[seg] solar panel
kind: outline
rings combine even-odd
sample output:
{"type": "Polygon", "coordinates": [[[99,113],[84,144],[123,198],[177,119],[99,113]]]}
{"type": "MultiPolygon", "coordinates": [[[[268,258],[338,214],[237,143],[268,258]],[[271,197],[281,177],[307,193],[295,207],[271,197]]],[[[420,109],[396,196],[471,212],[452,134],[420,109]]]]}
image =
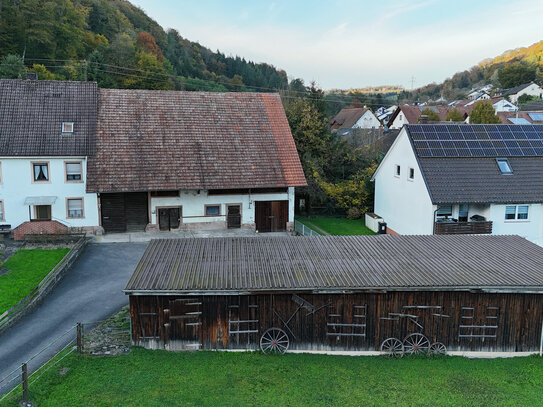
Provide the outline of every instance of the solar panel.
{"type": "MultiPolygon", "coordinates": [[[[543,156],[543,125],[460,125],[456,124],[432,125],[407,125],[407,129],[419,157],[496,157],[519,156],[543,156]]],[[[543,112],[541,118],[543,122],[543,112]]]]}
{"type": "Polygon", "coordinates": [[[528,113],[529,117],[534,121],[543,121],[543,113],[528,113]]]}
{"type": "Polygon", "coordinates": [[[523,125],[530,124],[530,122],[524,118],[509,118],[508,120],[514,124],[517,125],[523,125]]]}

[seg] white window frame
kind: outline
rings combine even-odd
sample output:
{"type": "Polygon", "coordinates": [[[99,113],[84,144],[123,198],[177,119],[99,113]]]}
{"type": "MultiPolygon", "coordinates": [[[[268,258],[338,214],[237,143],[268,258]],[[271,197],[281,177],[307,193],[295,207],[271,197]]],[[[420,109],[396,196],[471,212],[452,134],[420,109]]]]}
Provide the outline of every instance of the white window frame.
{"type": "Polygon", "coordinates": [[[504,216],[505,222],[526,222],[530,220],[529,215],[530,211],[529,209],[530,205],[524,204],[526,205],[519,204],[521,205],[506,205],[505,210],[504,216]],[[519,213],[519,208],[521,207],[526,207],[527,209],[526,214],[526,218],[519,218],[519,214],[520,215],[525,213],[519,213]],[[507,218],[507,209],[509,208],[513,208],[513,206],[515,211],[514,214],[514,218],[507,218]]]}
{"type": "Polygon", "coordinates": [[[5,212],[4,200],[2,199],[0,199],[0,221],[5,222],[6,219],[5,212]]]}
{"type": "Polygon", "coordinates": [[[69,134],[74,132],[74,122],[62,122],[61,131],[61,132],[65,134],[69,134]],[[69,130],[67,130],[66,127],[69,126],[72,128],[69,130]]]}
{"type": "Polygon", "coordinates": [[[398,178],[401,176],[401,166],[397,164],[395,166],[394,175],[397,179],[398,178]]]}
{"type": "Polygon", "coordinates": [[[408,180],[410,181],[414,181],[415,171],[413,167],[409,167],[408,172],[408,180]]]}

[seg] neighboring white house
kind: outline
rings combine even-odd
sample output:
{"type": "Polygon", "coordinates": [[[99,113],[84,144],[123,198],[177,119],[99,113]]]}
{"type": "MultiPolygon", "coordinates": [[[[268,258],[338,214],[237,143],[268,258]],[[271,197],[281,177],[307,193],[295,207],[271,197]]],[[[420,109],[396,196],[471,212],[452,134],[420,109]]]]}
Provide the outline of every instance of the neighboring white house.
{"type": "Polygon", "coordinates": [[[389,233],[408,234],[448,234],[471,233],[517,234],[539,244],[543,243],[543,125],[516,126],[500,125],[463,125],[437,124],[432,126],[418,125],[408,125],[403,128],[376,171],[372,179],[375,183],[375,197],[374,212],[386,222],[389,233]]]}
{"type": "Polygon", "coordinates": [[[354,129],[378,129],[382,124],[369,108],[346,108],[348,109],[343,109],[330,121],[331,131],[334,133],[340,130],[344,133],[354,129]]]}
{"type": "Polygon", "coordinates": [[[52,233],[74,227],[93,232],[98,228],[98,208],[96,194],[86,193],[86,171],[87,157],[94,152],[94,139],[96,131],[97,85],[91,82],[43,81],[29,80],[5,80],[0,80],[0,224],[11,225],[15,233],[52,233]]]}
{"type": "Polygon", "coordinates": [[[527,95],[536,97],[542,100],[543,96],[543,88],[536,84],[531,82],[507,90],[505,94],[512,103],[517,103],[519,97],[523,95],[527,95]]]}

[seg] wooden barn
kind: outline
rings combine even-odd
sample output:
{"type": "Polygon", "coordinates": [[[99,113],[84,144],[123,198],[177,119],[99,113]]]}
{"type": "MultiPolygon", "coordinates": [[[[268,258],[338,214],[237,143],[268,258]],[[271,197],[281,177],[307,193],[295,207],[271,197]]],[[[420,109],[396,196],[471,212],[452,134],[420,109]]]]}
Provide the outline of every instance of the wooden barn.
{"type": "Polygon", "coordinates": [[[130,299],[133,344],[146,347],[174,350],[197,349],[261,349],[266,352],[283,352],[287,350],[324,351],[383,351],[393,353],[432,351],[536,352],[540,350],[543,312],[543,248],[517,236],[464,235],[402,236],[381,235],[375,236],[323,237],[268,237],[155,240],[150,243],[125,290],[130,299]]]}

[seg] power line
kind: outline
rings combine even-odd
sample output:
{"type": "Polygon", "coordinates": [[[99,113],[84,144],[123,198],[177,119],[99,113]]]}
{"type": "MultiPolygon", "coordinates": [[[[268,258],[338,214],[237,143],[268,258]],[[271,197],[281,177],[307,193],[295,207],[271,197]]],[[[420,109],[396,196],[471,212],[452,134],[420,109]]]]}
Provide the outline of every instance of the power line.
{"type": "MultiPolygon", "coordinates": [[[[207,86],[209,90],[214,88],[214,84],[218,84],[232,86],[231,83],[219,80],[211,81],[198,78],[187,78],[158,72],[154,72],[108,64],[87,61],[88,64],[100,65],[117,69],[147,74],[144,76],[133,73],[121,72],[113,70],[94,68],[97,71],[127,77],[132,77],[154,81],[165,82],[169,80],[180,82],[187,86],[191,86],[188,80],[193,79],[201,82],[194,85],[203,86],[207,86]]],[[[345,99],[330,98],[323,94],[322,97],[325,103],[330,103],[349,104],[348,98],[354,98],[361,97],[366,104],[387,107],[394,106],[398,104],[393,102],[386,101],[386,96],[381,96],[381,99],[377,96],[353,95],[345,95],[345,99]]],[[[312,99],[318,99],[311,95],[310,91],[298,91],[286,89],[243,85],[247,89],[255,89],[266,90],[280,93],[282,98],[291,99],[296,99],[302,97],[306,97],[312,99]],[[292,93],[300,95],[298,96],[293,96],[284,93],[292,93]]],[[[40,64],[46,68],[71,68],[84,69],[89,67],[83,64],[77,65],[72,64],[58,65],[48,65],[40,64]]],[[[54,61],[79,62],[86,62],[83,60],[66,60],[26,58],[26,60],[54,61]]]]}

